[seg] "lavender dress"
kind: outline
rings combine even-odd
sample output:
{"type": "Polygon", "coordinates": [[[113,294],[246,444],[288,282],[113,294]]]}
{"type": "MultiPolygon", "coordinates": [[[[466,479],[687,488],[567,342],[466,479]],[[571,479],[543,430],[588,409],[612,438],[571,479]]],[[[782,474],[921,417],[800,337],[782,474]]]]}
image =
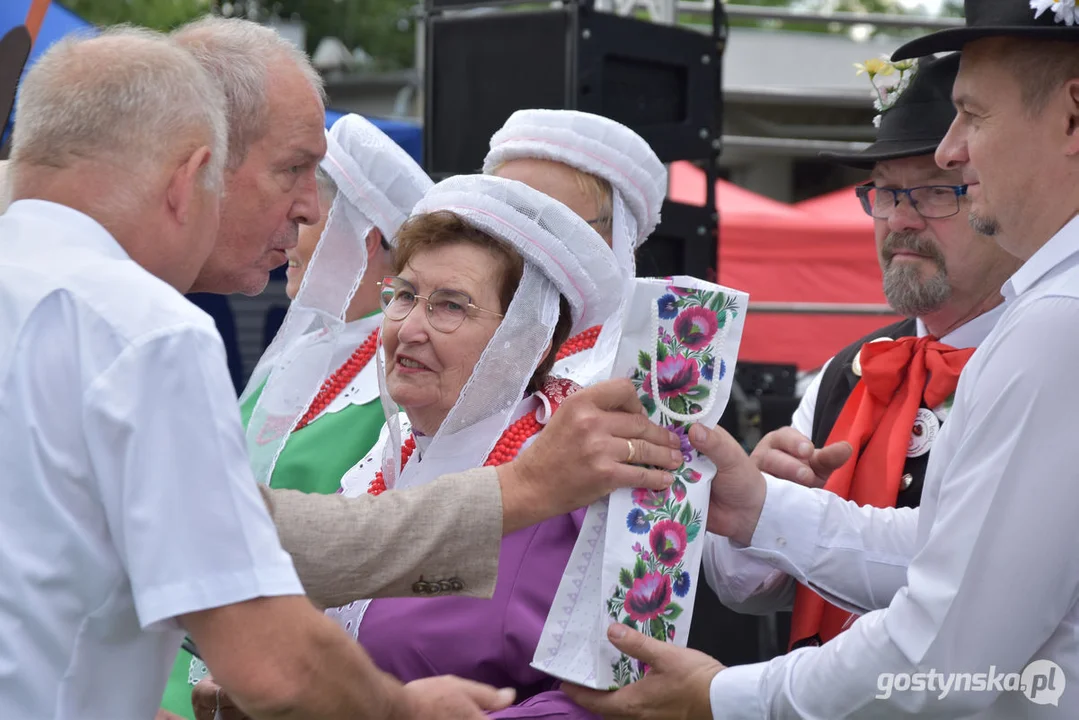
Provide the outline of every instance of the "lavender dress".
{"type": "Polygon", "coordinates": [[[567,718],[590,720],[597,717],[574,704],[558,689],[559,681],[529,666],[558,586],[584,518],[584,509],[515,532],[502,540],[497,583],[493,597],[487,600],[461,597],[374,600],[367,609],[357,639],[379,667],[404,682],[427,677],[450,674],[500,687],[516,688],[518,704],[490,716],[497,718],[567,718]]]}

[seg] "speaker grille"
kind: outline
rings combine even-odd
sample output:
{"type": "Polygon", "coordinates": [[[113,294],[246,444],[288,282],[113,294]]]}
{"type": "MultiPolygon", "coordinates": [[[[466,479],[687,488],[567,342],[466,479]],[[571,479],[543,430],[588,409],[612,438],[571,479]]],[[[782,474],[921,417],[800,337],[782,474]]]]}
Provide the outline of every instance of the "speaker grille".
{"type": "Polygon", "coordinates": [[[565,12],[509,12],[489,16],[432,20],[429,49],[430,75],[439,80],[428,84],[426,128],[428,132],[426,169],[432,176],[479,171],[487,152],[489,139],[513,112],[522,108],[567,109],[569,53],[567,49],[572,18],[565,12]]]}

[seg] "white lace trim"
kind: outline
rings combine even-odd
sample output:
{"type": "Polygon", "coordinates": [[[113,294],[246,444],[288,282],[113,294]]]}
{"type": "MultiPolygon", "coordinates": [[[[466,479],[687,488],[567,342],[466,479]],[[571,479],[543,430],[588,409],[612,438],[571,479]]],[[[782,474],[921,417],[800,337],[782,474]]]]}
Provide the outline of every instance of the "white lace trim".
{"type": "Polygon", "coordinates": [[[188,678],[189,685],[193,686],[209,675],[209,670],[203,661],[196,657],[192,657],[189,665],[188,678]]]}

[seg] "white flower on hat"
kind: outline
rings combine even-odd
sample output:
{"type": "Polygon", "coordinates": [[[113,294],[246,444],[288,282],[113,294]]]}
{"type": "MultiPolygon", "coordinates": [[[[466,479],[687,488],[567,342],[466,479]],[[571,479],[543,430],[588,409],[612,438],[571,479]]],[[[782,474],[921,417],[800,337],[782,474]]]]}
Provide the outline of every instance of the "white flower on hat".
{"type": "Polygon", "coordinates": [[[1068,26],[1071,26],[1079,22],[1079,15],[1076,8],[1075,0],[1030,0],[1030,8],[1035,11],[1035,18],[1039,17],[1047,10],[1052,9],[1054,13],[1054,20],[1057,24],[1062,22],[1068,26]]]}
{"type": "MultiPolygon", "coordinates": [[[[883,113],[891,109],[902,94],[908,87],[916,70],[916,62],[912,60],[906,60],[892,63],[886,56],[855,64],[858,75],[867,74],[873,87],[874,108],[880,113],[874,117],[873,122],[875,127],[879,128],[883,113]],[[897,72],[898,76],[893,83],[886,84],[878,84],[875,78],[893,76],[897,72]]],[[[1067,0],[1074,3],[1075,0],[1067,0]]]]}

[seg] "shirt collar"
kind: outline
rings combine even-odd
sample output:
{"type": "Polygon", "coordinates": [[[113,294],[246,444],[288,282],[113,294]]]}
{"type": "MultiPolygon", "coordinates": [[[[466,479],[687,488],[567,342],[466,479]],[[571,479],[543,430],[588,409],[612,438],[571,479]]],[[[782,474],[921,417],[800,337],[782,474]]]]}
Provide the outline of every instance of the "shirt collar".
{"type": "Polygon", "coordinates": [[[350,322],[346,324],[341,338],[350,342],[361,343],[375,330],[382,324],[382,314],[380,310],[350,322]]]}
{"type": "Polygon", "coordinates": [[[129,255],[119,243],[98,221],[82,212],[58,203],[36,199],[26,199],[14,201],[3,215],[13,220],[56,227],[56,232],[43,232],[34,241],[56,245],[67,245],[92,249],[118,259],[130,259],[129,255]]]}
{"type": "Polygon", "coordinates": [[[1020,267],[1002,287],[1002,293],[1006,300],[1010,300],[1026,292],[1055,268],[1073,255],[1079,252],[1079,215],[1072,219],[1020,267]]]}
{"type": "MultiPolygon", "coordinates": [[[[941,343],[957,348],[963,348],[978,347],[990,333],[1006,309],[1008,303],[1004,302],[958,327],[939,339],[941,343]]],[[[916,320],[917,336],[922,337],[928,335],[928,330],[920,318],[916,320]]]]}

